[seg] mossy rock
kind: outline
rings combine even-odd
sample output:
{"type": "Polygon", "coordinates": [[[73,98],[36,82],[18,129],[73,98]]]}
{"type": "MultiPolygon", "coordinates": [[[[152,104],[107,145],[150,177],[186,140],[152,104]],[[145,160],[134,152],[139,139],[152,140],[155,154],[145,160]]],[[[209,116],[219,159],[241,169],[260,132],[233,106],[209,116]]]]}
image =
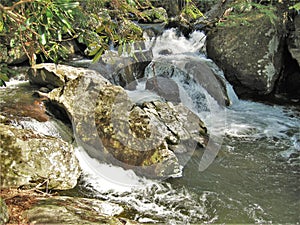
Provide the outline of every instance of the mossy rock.
{"type": "Polygon", "coordinates": [[[268,95],[273,91],[277,80],[280,74],[283,63],[283,39],[284,41],[283,23],[279,16],[276,20],[271,16],[259,11],[252,11],[229,17],[226,20],[210,31],[207,37],[207,53],[210,58],[214,60],[219,67],[223,70],[228,81],[232,84],[235,91],[240,97],[254,97],[268,95]]]}
{"type": "Polygon", "coordinates": [[[20,187],[18,186],[33,187],[43,189],[57,189],[61,190],[74,188],[80,175],[80,170],[78,161],[75,155],[73,147],[68,143],[57,138],[38,134],[30,130],[16,128],[9,125],[0,124],[0,134],[1,180],[1,187],[20,187]]]}

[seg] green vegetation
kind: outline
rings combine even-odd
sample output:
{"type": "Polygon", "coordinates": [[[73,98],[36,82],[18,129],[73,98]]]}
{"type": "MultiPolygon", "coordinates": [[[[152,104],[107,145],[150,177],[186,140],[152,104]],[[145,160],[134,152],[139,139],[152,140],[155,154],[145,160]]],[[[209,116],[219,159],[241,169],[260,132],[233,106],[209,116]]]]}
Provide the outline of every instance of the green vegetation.
{"type": "Polygon", "coordinates": [[[41,54],[46,59],[50,59],[56,62],[60,57],[62,58],[66,57],[66,50],[63,44],[63,42],[71,38],[74,38],[75,32],[72,27],[72,23],[77,13],[79,13],[78,9],[79,3],[71,0],[22,0],[9,6],[0,5],[0,22],[2,20],[0,32],[2,43],[5,43],[12,48],[17,46],[21,46],[27,56],[30,60],[31,64],[34,64],[36,60],[36,54],[41,54]]]}
{"type": "MultiPolygon", "coordinates": [[[[113,47],[118,47],[119,54],[126,52],[131,52],[130,43],[134,41],[142,40],[142,29],[133,21],[146,22],[151,22],[156,21],[163,22],[167,22],[167,17],[164,9],[155,8],[152,4],[155,0],[42,0],[0,0],[0,86],[5,84],[7,77],[2,74],[10,73],[5,63],[18,63],[18,58],[27,57],[31,65],[35,64],[37,60],[42,61],[50,61],[58,63],[61,60],[66,60],[72,53],[69,46],[71,41],[75,41],[83,45],[85,49],[84,54],[92,58],[97,61],[105,51],[113,47]]],[[[247,24],[251,24],[251,20],[262,14],[267,15],[274,24],[277,17],[275,4],[279,4],[280,0],[234,0],[230,5],[222,20],[216,25],[223,26],[233,26],[247,24]]],[[[179,19],[182,23],[190,24],[204,15],[198,7],[210,7],[220,0],[183,0],[181,3],[179,19]]],[[[288,6],[292,9],[299,10],[300,6],[296,1],[289,0],[288,6]]],[[[162,5],[163,2],[155,1],[162,5]]]]}
{"type": "Polygon", "coordinates": [[[181,14],[185,19],[190,20],[190,19],[192,20],[196,20],[203,16],[202,12],[198,9],[196,5],[190,0],[186,0],[186,3],[181,11],[181,14]]]}
{"type": "Polygon", "coordinates": [[[295,5],[289,7],[289,9],[294,9],[298,11],[300,11],[300,3],[296,3],[295,5]]]}
{"type": "Polygon", "coordinates": [[[1,44],[14,48],[18,46],[22,48],[30,61],[31,65],[35,64],[38,54],[43,61],[48,60],[57,62],[61,59],[67,59],[69,52],[65,43],[71,40],[75,39],[89,47],[88,55],[95,56],[95,61],[100,57],[102,53],[112,45],[122,45],[134,40],[141,39],[142,33],[141,29],[129,20],[148,20],[147,15],[143,14],[142,10],[153,7],[147,0],[114,0],[110,1],[100,0],[75,1],[71,0],[21,0],[19,1],[3,1],[0,5],[0,34],[1,44]]]}
{"type": "Polygon", "coordinates": [[[133,41],[142,39],[142,29],[131,20],[144,21],[151,21],[148,15],[142,11],[153,8],[151,4],[148,0],[82,0],[78,1],[70,0],[24,0],[14,1],[2,0],[0,3],[0,44],[0,86],[4,85],[8,79],[6,73],[8,72],[6,63],[10,60],[14,63],[14,58],[17,58],[23,54],[28,58],[31,65],[34,65],[38,59],[41,61],[52,61],[57,63],[68,58],[70,51],[67,46],[70,41],[75,40],[87,47],[86,54],[98,60],[105,50],[109,49],[112,46],[119,46],[119,53],[130,50],[127,44],[133,41]]]}
{"type": "Polygon", "coordinates": [[[217,25],[220,26],[224,26],[228,27],[233,26],[237,26],[246,25],[251,26],[253,20],[254,20],[263,15],[267,16],[273,25],[275,23],[278,18],[277,14],[276,16],[276,11],[277,11],[276,7],[272,5],[270,0],[270,4],[266,5],[265,4],[257,3],[247,0],[236,0],[230,4],[228,8],[225,12],[223,18],[219,21],[217,25]]]}

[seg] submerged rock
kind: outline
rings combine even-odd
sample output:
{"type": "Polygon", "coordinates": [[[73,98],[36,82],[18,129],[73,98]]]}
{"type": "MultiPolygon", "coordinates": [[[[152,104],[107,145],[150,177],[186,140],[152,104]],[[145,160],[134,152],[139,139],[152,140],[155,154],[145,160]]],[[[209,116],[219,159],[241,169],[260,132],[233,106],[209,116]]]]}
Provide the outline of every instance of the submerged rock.
{"type": "Polygon", "coordinates": [[[267,15],[263,13],[255,13],[252,11],[249,13],[245,13],[244,16],[239,15],[240,21],[224,22],[225,26],[217,26],[210,31],[207,36],[207,53],[224,72],[227,79],[232,84],[234,89],[239,96],[252,97],[259,95],[266,95],[271,93],[274,89],[275,84],[280,74],[283,62],[282,51],[282,41],[284,37],[283,27],[283,23],[276,19],[272,19],[267,15]]]}
{"type": "MultiPolygon", "coordinates": [[[[185,150],[180,152],[191,154],[195,150],[197,143],[201,146],[205,146],[207,141],[207,134],[203,122],[194,114],[188,109],[181,104],[175,106],[169,102],[144,102],[137,104],[132,101],[122,87],[113,85],[99,74],[94,71],[86,69],[84,75],[80,75],[75,79],[68,81],[65,86],[55,89],[47,95],[49,98],[64,107],[73,122],[73,126],[76,137],[76,141],[88,151],[89,155],[100,160],[127,168],[132,169],[138,173],[146,176],[158,178],[173,176],[180,174],[182,170],[183,162],[175,155],[181,151],[172,151],[178,145],[185,146],[185,150]]],[[[63,67],[69,71],[73,70],[63,67]]]]}
{"type": "MultiPolygon", "coordinates": [[[[72,146],[66,142],[58,138],[42,135],[27,129],[21,129],[0,123],[0,135],[1,181],[1,187],[13,187],[26,186],[44,189],[57,189],[61,190],[73,188],[77,183],[80,173],[79,165],[72,146]]],[[[6,122],[2,117],[1,121],[6,122]]]]}
{"type": "Polygon", "coordinates": [[[47,116],[46,109],[46,108],[42,99],[35,99],[34,101],[29,103],[27,102],[22,102],[22,101],[7,106],[1,107],[0,108],[2,110],[2,114],[6,115],[6,116],[11,118],[14,119],[22,117],[28,117],[36,119],[37,121],[44,122],[48,121],[50,118],[48,114],[47,116]]]}

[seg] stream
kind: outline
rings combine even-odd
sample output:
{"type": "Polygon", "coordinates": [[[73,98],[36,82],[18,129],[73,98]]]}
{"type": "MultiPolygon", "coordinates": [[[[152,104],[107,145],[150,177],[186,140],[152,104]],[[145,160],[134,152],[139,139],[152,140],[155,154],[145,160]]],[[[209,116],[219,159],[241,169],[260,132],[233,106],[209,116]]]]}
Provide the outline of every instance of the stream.
{"type": "MultiPolygon", "coordinates": [[[[105,164],[101,164],[95,160],[90,158],[80,146],[75,149],[83,171],[81,181],[76,189],[65,193],[80,196],[98,198],[117,203],[126,207],[125,217],[141,222],[175,224],[204,223],[290,223],[294,224],[300,222],[300,108],[295,106],[282,106],[239,100],[228,83],[227,89],[232,104],[227,107],[220,107],[201,86],[191,85],[187,87],[177,76],[171,78],[178,84],[181,94],[181,101],[198,115],[205,123],[214,142],[218,142],[217,156],[202,170],[200,164],[204,154],[196,151],[185,166],[182,176],[161,181],[151,180],[137,176],[131,171],[105,164]],[[205,95],[204,108],[197,105],[198,91],[205,95]]],[[[210,60],[205,57],[204,46],[204,35],[199,32],[193,33],[189,39],[176,35],[175,30],[168,30],[160,37],[156,41],[153,51],[154,60],[161,56],[159,52],[165,49],[171,50],[173,57],[181,58],[191,55],[209,63],[216,72],[223,76],[222,72],[210,60]]],[[[7,83],[7,88],[0,88],[0,107],[19,103],[23,101],[29,101],[35,88],[30,86],[28,82],[16,82],[12,81],[7,83]]],[[[23,121],[21,126],[32,128],[49,135],[55,135],[67,139],[65,132],[58,120],[54,119],[46,122],[39,122],[35,120],[23,121]]],[[[140,82],[141,91],[137,95],[141,96],[144,84],[140,82]]],[[[136,95],[131,92],[132,99],[136,95]]]]}

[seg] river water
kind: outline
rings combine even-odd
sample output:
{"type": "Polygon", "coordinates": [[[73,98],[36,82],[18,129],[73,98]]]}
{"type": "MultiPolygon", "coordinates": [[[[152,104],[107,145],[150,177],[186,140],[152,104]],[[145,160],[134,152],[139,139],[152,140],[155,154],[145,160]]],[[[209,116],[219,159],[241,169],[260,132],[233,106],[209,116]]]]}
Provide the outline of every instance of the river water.
{"type": "MultiPolygon", "coordinates": [[[[206,94],[208,107],[204,109],[194,105],[193,96],[187,93],[200,91],[204,88],[194,86],[182,91],[188,94],[190,101],[183,102],[200,116],[207,125],[210,133],[218,142],[217,156],[203,170],[199,167],[204,153],[196,150],[194,155],[188,162],[181,177],[160,181],[156,181],[136,176],[133,172],[100,163],[90,158],[81,147],[77,147],[77,154],[84,172],[79,185],[74,191],[74,195],[100,198],[126,206],[126,211],[123,216],[142,222],[171,224],[218,223],[300,223],[300,111],[299,106],[282,106],[239,100],[228,84],[228,90],[232,104],[227,107],[219,107],[216,102],[206,94]]],[[[154,57],[158,57],[159,53],[162,49],[169,49],[180,58],[182,55],[193,54],[206,61],[204,49],[203,34],[197,32],[192,34],[190,38],[178,37],[173,29],[164,33],[153,49],[154,57]]],[[[8,96],[18,87],[10,83],[6,89],[0,88],[0,96],[8,96]]],[[[33,93],[25,82],[21,88],[22,92],[33,93]]],[[[7,104],[8,99],[3,97],[0,104],[7,104]]],[[[211,62],[213,69],[222,74],[211,62]]],[[[180,81],[174,79],[180,85],[180,81]]]]}

